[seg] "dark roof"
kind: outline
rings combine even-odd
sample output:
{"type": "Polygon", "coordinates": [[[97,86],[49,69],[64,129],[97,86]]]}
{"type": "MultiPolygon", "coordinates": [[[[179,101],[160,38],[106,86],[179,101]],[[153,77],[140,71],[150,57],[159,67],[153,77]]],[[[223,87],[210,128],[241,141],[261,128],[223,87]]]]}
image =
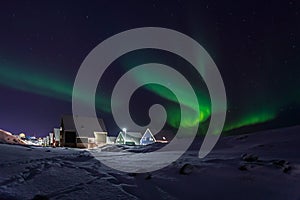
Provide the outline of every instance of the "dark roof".
{"type": "MultiPolygon", "coordinates": [[[[77,118],[81,125],[80,128],[81,126],[80,136],[90,137],[94,137],[94,132],[107,132],[103,119],[99,118],[97,119],[99,123],[100,127],[100,128],[92,123],[92,121],[96,118],[79,116],[77,118]]],[[[65,131],[76,131],[75,122],[74,124],[73,116],[71,115],[63,115],[61,119],[61,126],[64,132],[65,131]]]]}

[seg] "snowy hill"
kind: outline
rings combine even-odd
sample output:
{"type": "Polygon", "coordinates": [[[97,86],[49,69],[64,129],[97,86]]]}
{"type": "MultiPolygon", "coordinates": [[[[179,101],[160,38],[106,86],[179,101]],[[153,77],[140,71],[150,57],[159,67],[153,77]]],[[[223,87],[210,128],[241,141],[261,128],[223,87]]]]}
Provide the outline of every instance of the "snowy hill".
{"type": "Polygon", "coordinates": [[[0,170],[0,199],[33,199],[37,194],[52,199],[188,199],[300,199],[300,126],[288,128],[261,132],[245,135],[222,137],[212,152],[203,159],[198,159],[197,155],[200,145],[199,141],[195,142],[187,153],[178,160],[165,168],[151,173],[141,174],[119,172],[105,166],[91,155],[91,151],[104,159],[114,156],[127,156],[124,162],[134,162],[125,152],[147,152],[159,148],[161,144],[135,147],[121,146],[121,150],[112,145],[90,151],[84,150],[60,148],[50,148],[0,144],[1,157],[0,170]]]}

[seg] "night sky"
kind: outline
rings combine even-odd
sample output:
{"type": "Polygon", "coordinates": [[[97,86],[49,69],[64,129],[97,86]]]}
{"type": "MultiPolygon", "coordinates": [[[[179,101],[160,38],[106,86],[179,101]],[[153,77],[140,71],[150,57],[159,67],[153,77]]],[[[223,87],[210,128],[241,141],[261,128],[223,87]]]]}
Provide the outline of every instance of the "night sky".
{"type": "MultiPolygon", "coordinates": [[[[1,1],[0,6],[0,89],[1,93],[0,116],[0,128],[16,133],[24,132],[30,135],[45,135],[60,124],[61,115],[72,113],[71,99],[73,83],[80,65],[89,52],[97,45],[109,37],[122,31],[140,27],[164,27],[179,31],[191,37],[201,44],[214,60],[224,80],[228,101],[227,119],[223,130],[228,131],[253,125],[265,124],[262,128],[274,128],[299,124],[300,96],[300,67],[299,20],[300,8],[296,1],[197,1],[193,2],[179,1],[78,1],[27,1],[1,1]]],[[[99,117],[103,117],[110,134],[116,134],[119,129],[114,123],[110,112],[109,103],[112,88],[120,76],[136,65],[154,61],[169,65],[177,69],[190,81],[197,94],[202,114],[199,119],[187,119],[186,126],[191,126],[195,123],[205,124],[209,121],[210,111],[210,102],[206,87],[200,76],[197,76],[187,62],[169,53],[156,50],[142,50],[124,55],[114,62],[110,67],[102,81],[106,86],[97,92],[97,108],[99,117]]],[[[174,100],[173,94],[158,86],[149,85],[136,92],[130,106],[135,113],[133,117],[140,124],[147,123],[147,108],[154,103],[161,103],[168,108],[168,127],[176,127],[178,120],[178,105],[174,100]]],[[[192,107],[187,100],[184,105],[192,107]]]]}

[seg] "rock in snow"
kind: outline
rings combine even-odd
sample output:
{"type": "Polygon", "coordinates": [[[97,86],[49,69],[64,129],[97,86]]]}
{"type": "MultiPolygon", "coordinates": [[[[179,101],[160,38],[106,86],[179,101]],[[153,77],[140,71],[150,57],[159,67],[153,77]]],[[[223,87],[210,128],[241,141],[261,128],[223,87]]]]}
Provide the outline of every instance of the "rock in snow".
{"type": "Polygon", "coordinates": [[[180,174],[187,175],[191,174],[193,170],[193,166],[190,164],[185,164],[180,170],[180,174]]]}
{"type": "Polygon", "coordinates": [[[258,160],[258,156],[257,156],[253,154],[248,154],[246,153],[242,155],[242,160],[243,160],[247,162],[254,162],[258,160]]]}

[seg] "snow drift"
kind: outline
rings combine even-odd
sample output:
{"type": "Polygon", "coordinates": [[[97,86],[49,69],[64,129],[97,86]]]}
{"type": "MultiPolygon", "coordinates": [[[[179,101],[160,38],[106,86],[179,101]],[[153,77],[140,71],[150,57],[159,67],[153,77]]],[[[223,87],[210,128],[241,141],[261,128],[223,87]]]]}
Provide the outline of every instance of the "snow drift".
{"type": "Polygon", "coordinates": [[[132,147],[122,146],[121,149],[111,145],[102,148],[90,150],[25,146],[1,144],[0,149],[1,153],[0,174],[0,199],[24,200],[36,198],[61,199],[165,199],[267,199],[300,199],[300,193],[300,144],[300,126],[237,136],[222,137],[212,152],[202,160],[197,157],[201,140],[196,141],[186,153],[178,160],[167,167],[151,173],[126,173],[110,169],[92,156],[91,152],[102,159],[113,159],[118,156],[124,158],[120,165],[133,165],[137,161],[132,159],[126,152],[149,152],[151,147],[158,149],[158,145],[139,147],[132,147]]]}
{"type": "Polygon", "coordinates": [[[18,138],[14,136],[9,132],[5,131],[1,129],[0,130],[0,143],[15,144],[26,145],[26,143],[18,138]]]}

